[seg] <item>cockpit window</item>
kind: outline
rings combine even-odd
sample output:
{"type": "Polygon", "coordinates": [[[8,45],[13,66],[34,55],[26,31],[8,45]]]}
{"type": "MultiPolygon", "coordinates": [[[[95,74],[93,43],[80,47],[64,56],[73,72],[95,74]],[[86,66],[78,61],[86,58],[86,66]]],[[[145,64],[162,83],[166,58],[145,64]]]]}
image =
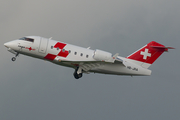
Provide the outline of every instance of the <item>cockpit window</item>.
{"type": "Polygon", "coordinates": [[[18,40],[25,40],[25,37],[21,38],[18,40]]]}
{"type": "Polygon", "coordinates": [[[30,38],[22,37],[24,38],[20,38],[19,40],[23,40],[27,41],[34,42],[34,39],[30,38]]]}

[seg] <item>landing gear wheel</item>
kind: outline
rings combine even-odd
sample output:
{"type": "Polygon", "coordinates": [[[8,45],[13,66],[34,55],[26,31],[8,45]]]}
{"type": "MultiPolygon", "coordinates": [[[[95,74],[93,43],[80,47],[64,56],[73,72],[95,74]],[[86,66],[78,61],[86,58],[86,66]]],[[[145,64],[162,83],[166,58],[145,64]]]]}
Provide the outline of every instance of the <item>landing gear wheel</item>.
{"type": "Polygon", "coordinates": [[[15,57],[14,57],[10,60],[15,61],[16,59],[16,58],[19,54],[20,53],[16,53],[15,57]]]}
{"type": "Polygon", "coordinates": [[[16,57],[14,57],[10,60],[15,61],[16,59],[16,57]]]}
{"type": "Polygon", "coordinates": [[[74,77],[77,79],[81,78],[83,75],[82,73],[78,74],[75,72],[74,73],[74,77]]]}
{"type": "Polygon", "coordinates": [[[78,69],[79,68],[77,68],[74,73],[75,74],[73,74],[76,79],[78,79],[82,77],[83,75],[83,73],[78,73],[80,74],[77,73],[78,69]]]}

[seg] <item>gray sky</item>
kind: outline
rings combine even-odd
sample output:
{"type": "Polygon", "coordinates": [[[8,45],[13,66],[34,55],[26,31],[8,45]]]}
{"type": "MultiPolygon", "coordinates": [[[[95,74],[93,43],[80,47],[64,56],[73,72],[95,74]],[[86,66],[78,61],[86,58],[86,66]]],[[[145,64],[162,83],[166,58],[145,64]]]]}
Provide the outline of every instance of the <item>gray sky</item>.
{"type": "Polygon", "coordinates": [[[119,119],[126,120],[176,120],[180,119],[180,91],[179,66],[180,24],[180,1],[176,0],[97,0],[56,0],[52,1],[44,0],[33,0],[29,1],[19,0],[9,1],[11,0],[0,1],[0,39],[1,37],[0,58],[0,120],[50,120],[55,120],[59,119],[64,120],[115,120],[119,119]],[[55,65],[51,63],[21,55],[16,62],[11,62],[12,54],[8,52],[3,43],[22,37],[28,35],[36,35],[46,37],[53,37],[53,39],[85,47],[91,46],[92,49],[101,49],[114,53],[119,52],[121,56],[125,57],[151,41],[154,40],[167,46],[174,46],[176,49],[163,54],[150,68],[153,71],[151,76],[145,77],[139,77],[117,76],[97,74],[84,74],[83,78],[79,80],[75,80],[73,76],[73,69],[55,65]]]}

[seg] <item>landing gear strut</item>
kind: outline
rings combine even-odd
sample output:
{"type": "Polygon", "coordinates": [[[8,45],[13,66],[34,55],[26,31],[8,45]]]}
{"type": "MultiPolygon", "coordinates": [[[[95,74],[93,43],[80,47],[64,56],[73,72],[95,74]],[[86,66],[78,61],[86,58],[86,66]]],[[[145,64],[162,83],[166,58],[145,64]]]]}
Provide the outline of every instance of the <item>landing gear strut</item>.
{"type": "Polygon", "coordinates": [[[16,59],[16,58],[19,54],[18,52],[15,56],[15,57],[14,57],[10,60],[15,61],[16,59]]]}
{"type": "Polygon", "coordinates": [[[79,67],[78,66],[75,70],[74,74],[73,74],[76,79],[78,79],[82,77],[83,76],[82,69],[79,67]]]}

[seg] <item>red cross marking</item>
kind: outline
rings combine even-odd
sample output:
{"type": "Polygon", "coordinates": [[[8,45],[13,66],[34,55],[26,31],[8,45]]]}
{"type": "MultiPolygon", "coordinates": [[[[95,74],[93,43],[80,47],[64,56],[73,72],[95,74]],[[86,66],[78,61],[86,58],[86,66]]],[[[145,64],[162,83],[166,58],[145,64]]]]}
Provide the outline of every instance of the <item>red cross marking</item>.
{"type": "Polygon", "coordinates": [[[25,48],[30,50],[28,51],[34,50],[36,50],[31,48],[32,47],[29,48],[27,47],[25,48]]]}

